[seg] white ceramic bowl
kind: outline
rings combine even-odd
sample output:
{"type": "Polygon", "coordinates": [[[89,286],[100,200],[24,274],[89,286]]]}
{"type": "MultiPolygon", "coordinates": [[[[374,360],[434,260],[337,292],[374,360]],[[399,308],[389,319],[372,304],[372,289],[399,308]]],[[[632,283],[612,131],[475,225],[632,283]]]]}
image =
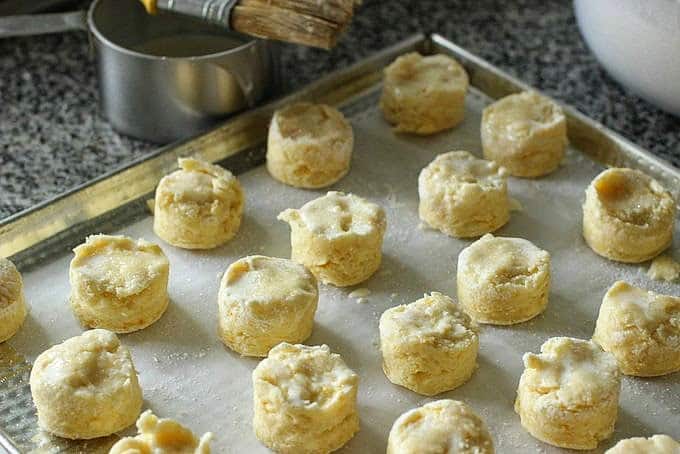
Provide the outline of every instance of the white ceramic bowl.
{"type": "Polygon", "coordinates": [[[650,102],[675,115],[680,116],[680,0],[574,0],[576,18],[582,34],[591,50],[611,76],[628,88],[650,102]]]}

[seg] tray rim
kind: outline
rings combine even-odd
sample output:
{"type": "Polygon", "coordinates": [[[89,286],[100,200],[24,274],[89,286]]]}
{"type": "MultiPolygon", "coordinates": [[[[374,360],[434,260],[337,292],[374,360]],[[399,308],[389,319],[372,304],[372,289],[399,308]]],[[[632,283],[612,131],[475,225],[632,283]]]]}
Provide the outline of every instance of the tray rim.
{"type": "MultiPolygon", "coordinates": [[[[235,125],[262,131],[262,119],[267,120],[270,113],[280,105],[299,99],[311,97],[344,80],[352,85],[350,91],[339,88],[340,94],[334,91],[325,95],[335,104],[343,104],[361,96],[368,91],[374,90],[380,81],[382,66],[396,56],[412,49],[430,52],[437,51],[446,52],[460,60],[471,75],[472,84],[493,99],[514,92],[533,88],[438,34],[427,36],[418,34],[365,58],[345,69],[333,72],[322,78],[281,99],[275,100],[259,108],[237,116],[214,129],[195,137],[161,147],[110,172],[95,178],[41,203],[0,221],[0,249],[4,240],[5,227],[15,225],[30,216],[39,215],[58,202],[82,193],[90,188],[130,169],[141,167],[157,158],[165,156],[174,163],[176,156],[184,152],[201,152],[198,147],[213,139],[219,139],[235,125]],[[474,82],[484,84],[484,77],[494,77],[503,82],[494,97],[480,88],[474,82]]],[[[600,136],[608,152],[625,154],[627,158],[636,159],[638,165],[657,166],[652,173],[665,172],[680,185],[680,170],[669,163],[588,117],[566,103],[559,102],[564,108],[572,127],[589,129],[591,133],[600,136]]],[[[207,159],[218,161],[230,156],[237,156],[249,149],[250,142],[246,140],[235,143],[233,147],[215,155],[208,154],[207,159]]],[[[0,426],[0,447],[12,453],[21,452],[0,426]]],[[[57,234],[37,242],[26,250],[37,248],[61,233],[71,231],[78,225],[70,225],[57,234]]],[[[607,158],[612,156],[606,154],[590,153],[577,144],[577,150],[595,160],[599,157],[607,158]]],[[[124,205],[134,204],[147,196],[127,201],[124,205]]],[[[258,137],[257,142],[263,142],[266,137],[258,137]]],[[[85,221],[103,216],[99,215],[85,221]]]]}
{"type": "MultiPolygon", "coordinates": [[[[43,259],[47,253],[35,254],[36,250],[59,237],[63,237],[79,226],[87,231],[87,224],[120,208],[151,196],[158,180],[165,174],[176,168],[177,156],[198,155],[213,163],[241,153],[266,140],[261,133],[268,123],[270,116],[277,107],[300,99],[310,99],[335,105],[347,102],[379,83],[384,66],[399,55],[416,49],[424,53],[445,53],[459,60],[468,72],[472,86],[494,99],[523,90],[537,90],[520,80],[438,34],[427,35],[419,33],[360,60],[349,67],[334,71],[282,98],[276,99],[262,106],[235,116],[216,127],[196,136],[161,147],[143,156],[25,210],[0,220],[0,255],[14,259],[20,269],[39,260],[27,260],[28,250],[33,251],[33,256],[43,259]],[[55,211],[61,207],[93,200],[85,194],[96,191],[125,173],[136,173],[146,186],[132,195],[106,193],[111,199],[106,206],[85,207],[91,212],[61,213],[61,219],[55,216],[55,211]],[[18,240],[23,244],[18,246],[12,242],[18,240]]],[[[680,169],[587,116],[565,102],[555,100],[563,107],[568,120],[568,137],[578,151],[607,166],[624,165],[640,169],[661,180],[665,187],[670,188],[676,200],[680,199],[680,169]]],[[[256,161],[250,168],[261,163],[256,161]]]]}

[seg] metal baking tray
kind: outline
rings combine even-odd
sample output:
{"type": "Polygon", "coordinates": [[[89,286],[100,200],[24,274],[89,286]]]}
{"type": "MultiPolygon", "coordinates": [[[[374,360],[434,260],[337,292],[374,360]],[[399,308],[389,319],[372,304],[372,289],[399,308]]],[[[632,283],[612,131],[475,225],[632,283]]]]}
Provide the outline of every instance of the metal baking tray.
{"type": "MultiPolygon", "coordinates": [[[[27,383],[31,360],[48,347],[82,331],[68,308],[68,266],[72,248],[93,232],[122,233],[160,243],[171,261],[170,308],[158,322],[145,330],[120,336],[132,352],[145,396],[145,406],[162,416],[179,418],[198,432],[215,432],[215,453],[267,453],[252,434],[251,372],[258,361],[240,357],[224,348],[216,336],[216,296],[220,277],[230,262],[251,253],[289,257],[289,230],[276,216],[284,208],[297,207],[325,192],[294,189],[273,181],[262,166],[268,121],[275,108],[299,99],[338,105],[352,122],[356,138],[351,173],[331,188],[364,196],[384,206],[388,220],[381,271],[360,286],[371,290],[365,302],[350,295],[353,290],[322,286],[315,328],[309,344],[328,343],[360,376],[359,407],[362,429],[340,452],[353,453],[384,453],[390,425],[402,412],[431,400],[389,383],[382,373],[377,331],[378,316],[388,307],[416,300],[425,292],[440,291],[455,297],[456,255],[471,242],[454,239],[422,227],[417,214],[417,175],[438,153],[461,148],[480,155],[479,123],[482,109],[492,100],[529,87],[440,36],[418,35],[316,82],[290,96],[237,117],[204,135],[159,149],[155,153],[45,203],[0,222],[0,255],[12,258],[23,273],[30,314],[17,336],[0,346],[0,446],[11,452],[104,452],[118,436],[87,442],[69,442],[38,432],[27,383]],[[240,232],[231,243],[211,251],[185,251],[168,246],[155,236],[146,203],[160,178],[175,168],[177,156],[198,155],[237,172],[246,192],[246,212],[240,232]],[[383,68],[401,54],[414,50],[452,55],[464,65],[470,76],[471,90],[466,101],[466,119],[457,129],[425,138],[393,133],[377,108],[383,68]]],[[[544,340],[559,335],[590,338],[603,292],[620,278],[663,293],[678,294],[680,286],[648,280],[645,265],[620,265],[595,256],[581,238],[581,201],[586,184],[607,165],[638,167],[659,180],[679,198],[680,171],[571,108],[564,105],[568,118],[570,145],[563,166],[550,176],[535,180],[510,179],[510,193],[523,206],[497,234],[527,238],[552,253],[553,283],[547,311],[532,321],[511,327],[482,326],[479,368],[467,384],[440,396],[466,401],[484,418],[493,434],[497,452],[564,452],[533,439],[522,429],[512,407],[524,351],[537,351],[544,340]]],[[[621,438],[664,433],[680,439],[680,373],[653,379],[624,378],[619,417],[614,435],[595,452],[601,452],[621,438]]],[[[677,259],[680,230],[677,226],[672,251],[677,259]]]]}

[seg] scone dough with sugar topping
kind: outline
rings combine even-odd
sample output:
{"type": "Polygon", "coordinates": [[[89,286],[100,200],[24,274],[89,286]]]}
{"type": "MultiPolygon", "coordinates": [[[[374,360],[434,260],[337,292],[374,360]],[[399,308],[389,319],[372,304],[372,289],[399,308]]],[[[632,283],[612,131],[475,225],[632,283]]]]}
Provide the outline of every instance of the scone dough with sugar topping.
{"type": "Polygon", "coordinates": [[[655,435],[649,438],[639,437],[635,437],[619,441],[616,445],[605,452],[605,454],[680,454],[680,444],[668,435],[655,435]]]}
{"type": "Polygon", "coordinates": [[[162,239],[173,246],[189,249],[212,249],[232,239],[240,227],[244,206],[244,195],[240,184],[234,175],[222,167],[191,158],[179,158],[180,169],[166,176],[159,182],[155,196],[154,221],[154,232],[162,239]]]}
{"type": "Polygon", "coordinates": [[[664,375],[680,370],[680,298],[656,293],[632,286],[623,281],[618,281],[612,285],[603,298],[592,339],[605,350],[613,354],[617,361],[620,369],[624,374],[644,377],[664,375]]]}
{"type": "Polygon", "coordinates": [[[85,242],[74,249],[75,256],[71,262],[69,275],[71,284],[70,303],[72,310],[82,325],[92,328],[103,328],[119,333],[125,333],[143,329],[158,320],[166,310],[169,300],[167,289],[169,273],[169,262],[160,247],[141,239],[137,240],[122,236],[98,235],[90,235],[85,242]]]}
{"type": "Polygon", "coordinates": [[[493,454],[494,450],[492,438],[485,424],[481,419],[469,406],[462,402],[448,399],[443,399],[432,402],[403,413],[395,422],[389,434],[387,450],[387,454],[493,454]]]}
{"type": "Polygon", "coordinates": [[[283,108],[274,113],[269,130],[268,137],[266,161],[268,171],[275,179],[291,186],[305,188],[319,188],[328,186],[339,180],[349,171],[354,139],[351,125],[337,109],[323,104],[297,103],[283,108]]]}
{"type": "Polygon", "coordinates": [[[566,118],[560,106],[549,99],[535,92],[529,91],[507,96],[486,107],[483,112],[481,126],[482,145],[485,158],[496,162],[508,170],[511,175],[521,177],[539,177],[550,173],[558,167],[563,157],[567,143],[567,131],[566,118]]]}
{"type": "Polygon", "coordinates": [[[586,197],[583,206],[583,234],[587,243],[594,252],[608,259],[629,263],[639,263],[655,257],[671,244],[676,212],[676,205],[672,196],[657,181],[640,171],[626,168],[611,168],[600,173],[591,183],[586,190],[586,197]]]}
{"type": "Polygon", "coordinates": [[[426,167],[421,172],[418,179],[419,205],[419,217],[430,226],[450,236],[462,238],[474,237],[495,231],[508,222],[510,214],[510,201],[507,190],[507,182],[502,170],[494,162],[478,159],[466,151],[452,151],[438,156],[426,167]]]}
{"type": "Polygon", "coordinates": [[[564,337],[556,337],[547,340],[541,347],[541,354],[525,353],[523,358],[525,369],[520,378],[514,410],[519,414],[522,426],[537,439],[558,447],[583,450],[595,449],[600,441],[606,439],[612,434],[617,417],[621,379],[615,358],[591,341],[564,337]]]}
{"type": "Polygon", "coordinates": [[[211,454],[210,444],[213,434],[209,432],[205,434],[199,439],[190,430],[173,419],[165,418],[159,418],[153,414],[151,410],[146,410],[139,418],[136,424],[138,431],[138,435],[121,439],[113,445],[108,454],[211,454]]]}
{"type": "Polygon", "coordinates": [[[353,194],[331,191],[325,195],[307,203],[299,209],[288,209],[279,214],[278,218],[290,224],[291,230],[291,255],[292,259],[305,265],[318,279],[324,283],[342,287],[354,285],[364,281],[376,272],[381,263],[383,238],[386,228],[386,217],[383,209],[379,206],[353,194]]]}
{"type": "Polygon", "coordinates": [[[22,278],[18,270],[12,262],[4,258],[0,257],[0,343],[10,339],[21,327],[25,319],[27,311],[26,306],[22,278]]]}
{"type": "Polygon", "coordinates": [[[318,287],[316,279],[304,266],[291,260],[256,255],[243,258],[231,264],[222,278],[218,299],[219,313],[219,334],[226,346],[243,355],[250,356],[266,356],[270,349],[281,342],[301,343],[311,335],[318,301],[318,287]]]}
{"type": "Polygon", "coordinates": [[[30,375],[30,388],[37,411],[39,424],[42,429],[61,437],[72,439],[89,439],[109,435],[132,425],[140,414],[143,399],[136,372],[128,349],[122,345],[114,333],[101,329],[95,329],[69,339],[47,350],[37,357],[30,375]]]}
{"type": "Polygon", "coordinates": [[[437,292],[433,292],[414,302],[390,308],[383,313],[379,321],[380,344],[383,360],[383,370],[390,381],[420,394],[431,396],[456,388],[466,382],[471,376],[476,368],[476,362],[479,345],[478,327],[459,307],[450,297],[437,292]]]}
{"type": "Polygon", "coordinates": [[[548,302],[551,277],[550,264],[550,253],[521,238],[497,237],[487,234],[466,248],[459,254],[457,270],[457,291],[459,302],[465,311],[477,322],[500,325],[507,325],[523,322],[532,318],[544,311],[548,302]]]}
{"type": "Polygon", "coordinates": [[[340,355],[331,353],[327,345],[311,346],[282,343],[270,350],[268,357],[261,361],[253,372],[254,417],[253,424],[257,438],[270,449],[282,454],[324,454],[337,450],[349,441],[359,429],[359,421],[356,403],[359,377],[345,364],[340,355]]]}
{"type": "Polygon", "coordinates": [[[422,56],[415,51],[399,57],[384,70],[384,83],[380,106],[387,121],[394,125],[396,131],[426,135],[455,127],[464,119],[465,97],[469,83],[467,74],[462,66],[453,58],[443,55],[422,56]]]}

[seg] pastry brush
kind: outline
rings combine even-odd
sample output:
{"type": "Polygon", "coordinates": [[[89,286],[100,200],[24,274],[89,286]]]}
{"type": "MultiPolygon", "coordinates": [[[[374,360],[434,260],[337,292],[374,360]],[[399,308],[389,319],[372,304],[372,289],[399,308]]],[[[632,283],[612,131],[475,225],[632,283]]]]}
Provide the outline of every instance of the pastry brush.
{"type": "Polygon", "coordinates": [[[334,47],[338,38],[352,19],[355,5],[360,4],[355,0],[141,0],[149,13],[155,13],[158,9],[196,17],[256,37],[290,42],[327,49],[334,47]]]}

